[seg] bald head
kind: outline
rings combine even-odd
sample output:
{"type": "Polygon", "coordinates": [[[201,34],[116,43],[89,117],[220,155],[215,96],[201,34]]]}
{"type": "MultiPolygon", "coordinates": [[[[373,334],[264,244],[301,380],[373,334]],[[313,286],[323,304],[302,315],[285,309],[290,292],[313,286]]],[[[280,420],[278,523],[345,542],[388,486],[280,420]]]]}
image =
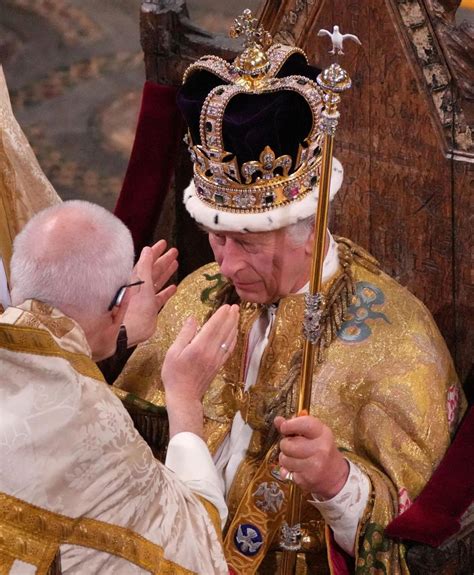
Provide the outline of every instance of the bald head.
{"type": "Polygon", "coordinates": [[[80,249],[81,245],[85,245],[90,240],[100,243],[108,242],[108,235],[104,227],[101,213],[97,214],[94,206],[94,217],[91,218],[90,210],[86,203],[64,203],[60,209],[47,210],[38,216],[37,220],[31,225],[30,234],[31,243],[30,252],[38,259],[46,262],[64,258],[80,249]]]}
{"type": "Polygon", "coordinates": [[[129,281],[133,263],[133,244],[130,233],[124,224],[104,208],[87,202],[71,201],[44,210],[32,218],[15,240],[11,265],[12,300],[15,305],[32,298],[51,304],[65,312],[72,311],[88,317],[104,313],[118,287],[129,281]]]}

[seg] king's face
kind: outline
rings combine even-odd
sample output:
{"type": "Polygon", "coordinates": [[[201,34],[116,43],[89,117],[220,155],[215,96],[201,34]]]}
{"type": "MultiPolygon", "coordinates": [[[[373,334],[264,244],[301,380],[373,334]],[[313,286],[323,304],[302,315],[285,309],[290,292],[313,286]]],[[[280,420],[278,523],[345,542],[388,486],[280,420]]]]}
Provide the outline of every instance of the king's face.
{"type": "Polygon", "coordinates": [[[309,254],[311,253],[312,237],[304,243],[295,245],[284,228],[277,231],[252,233],[218,232],[208,231],[210,244],[222,274],[233,283],[238,294],[242,300],[255,303],[266,304],[275,302],[291,293],[295,293],[307,283],[309,275],[309,254]]]}

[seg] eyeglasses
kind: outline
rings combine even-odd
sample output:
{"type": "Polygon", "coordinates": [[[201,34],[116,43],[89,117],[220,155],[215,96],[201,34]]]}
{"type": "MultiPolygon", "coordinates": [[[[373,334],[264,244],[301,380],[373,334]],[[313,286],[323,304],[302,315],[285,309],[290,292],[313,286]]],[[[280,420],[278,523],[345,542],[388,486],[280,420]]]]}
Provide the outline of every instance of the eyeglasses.
{"type": "Polygon", "coordinates": [[[128,288],[140,285],[145,283],[144,280],[139,280],[132,283],[121,286],[117,291],[109,306],[108,307],[108,311],[110,311],[116,306],[120,306],[121,304],[127,289],[128,288]]]}

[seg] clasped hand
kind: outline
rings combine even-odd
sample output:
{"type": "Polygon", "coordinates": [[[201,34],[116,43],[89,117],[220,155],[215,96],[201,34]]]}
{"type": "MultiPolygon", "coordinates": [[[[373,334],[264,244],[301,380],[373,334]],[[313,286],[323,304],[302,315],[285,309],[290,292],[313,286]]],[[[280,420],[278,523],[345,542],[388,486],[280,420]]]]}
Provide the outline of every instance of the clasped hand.
{"type": "Polygon", "coordinates": [[[327,500],[337,495],[346,482],[349,472],[349,465],[337,448],[331,429],[315,417],[306,415],[287,420],[279,416],[275,418],[274,425],[283,438],[280,442],[279,462],[281,467],[281,472],[284,479],[291,471],[293,480],[304,492],[311,493],[321,500],[327,500]]]}

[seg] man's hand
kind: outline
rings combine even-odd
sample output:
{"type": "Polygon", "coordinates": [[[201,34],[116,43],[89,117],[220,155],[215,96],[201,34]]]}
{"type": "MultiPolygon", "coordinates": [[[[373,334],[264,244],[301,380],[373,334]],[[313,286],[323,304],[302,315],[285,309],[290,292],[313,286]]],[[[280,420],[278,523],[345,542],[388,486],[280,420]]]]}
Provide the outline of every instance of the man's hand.
{"type": "Polygon", "coordinates": [[[202,397],[217,373],[234,349],[237,337],[239,309],[236,305],[231,306],[223,305],[199,331],[195,318],[188,318],[185,322],[174,343],[170,346],[164,361],[161,374],[166,396],[166,404],[168,412],[170,427],[170,437],[181,431],[190,431],[202,436],[203,422],[202,397]]]}
{"type": "Polygon", "coordinates": [[[302,416],[287,420],[279,416],[275,418],[274,424],[279,433],[284,436],[280,443],[279,463],[283,469],[284,478],[288,472],[292,472],[294,482],[305,492],[309,492],[315,495],[318,499],[326,500],[336,496],[345,484],[349,473],[349,465],[338,450],[331,430],[319,420],[312,416],[302,416]]]}
{"type": "Polygon", "coordinates": [[[166,240],[160,240],[151,247],[144,247],[134,270],[133,278],[144,280],[144,284],[140,286],[140,290],[135,289],[129,303],[124,321],[127,330],[128,342],[129,347],[136,345],[152,336],[156,328],[156,317],[161,308],[176,291],[176,285],[171,285],[162,290],[165,284],[176,271],[178,267],[177,258],[178,253],[176,249],[172,248],[166,251],[166,240]]]}

